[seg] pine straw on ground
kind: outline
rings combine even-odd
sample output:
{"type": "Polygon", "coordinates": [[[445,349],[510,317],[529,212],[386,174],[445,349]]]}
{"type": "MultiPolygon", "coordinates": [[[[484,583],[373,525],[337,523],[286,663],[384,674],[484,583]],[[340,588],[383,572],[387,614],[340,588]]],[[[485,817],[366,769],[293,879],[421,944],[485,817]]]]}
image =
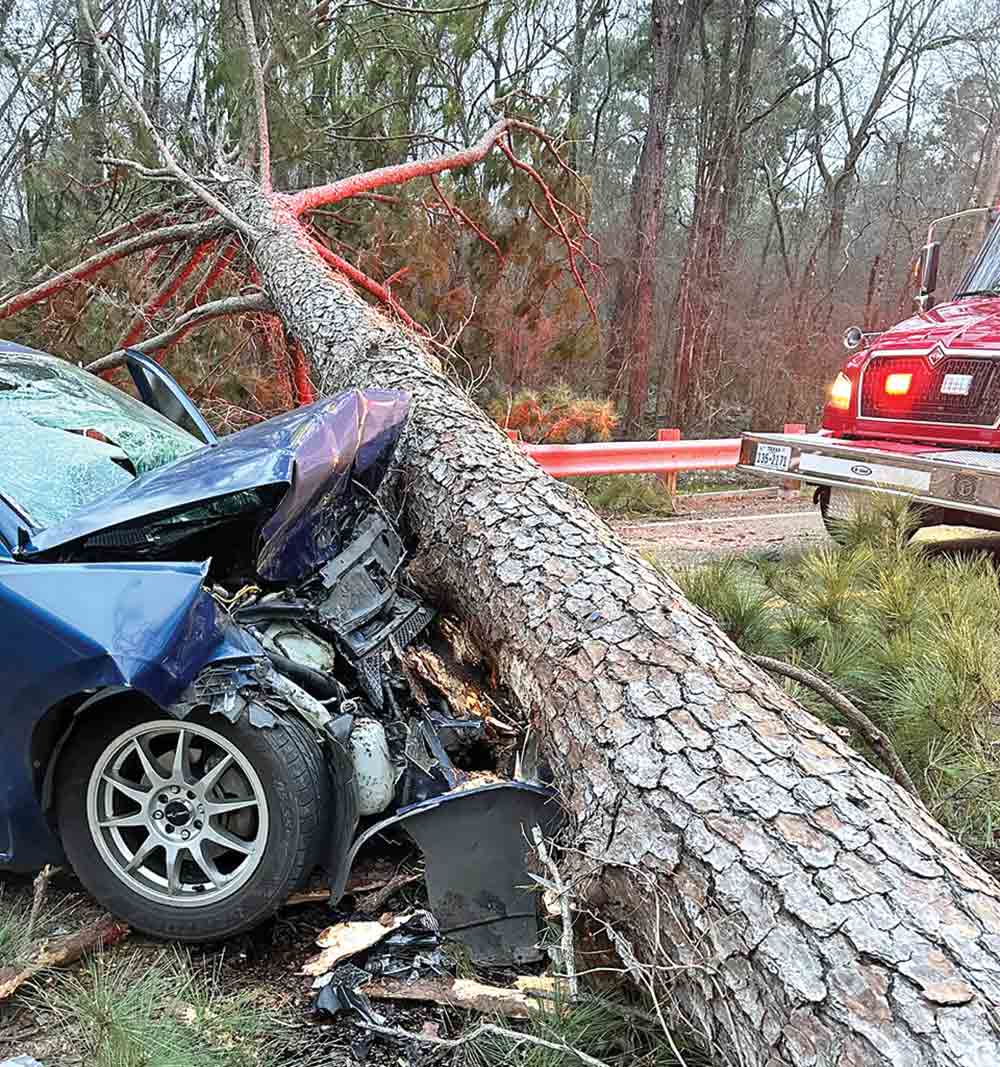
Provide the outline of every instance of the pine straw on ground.
{"type": "MultiPolygon", "coordinates": [[[[371,1034],[353,1017],[320,1018],[314,1015],[309,980],[296,975],[321,929],[331,921],[324,904],[290,908],[251,933],[220,944],[179,948],[133,934],[127,941],[72,968],[40,975],[9,1003],[0,1006],[0,1058],[28,1053],[47,1067],[332,1067],[448,1064],[454,1067],[578,1067],[582,1060],[571,1052],[527,1045],[504,1033],[486,1034],[453,1050],[371,1034]]],[[[556,1004],[526,1022],[491,1018],[433,1005],[379,1001],[376,1006],[389,1028],[415,1035],[460,1039],[484,1020],[577,1050],[611,1067],[679,1067],[655,1020],[630,1001],[607,994],[587,997],[572,1009],[556,1004]]],[[[29,959],[35,943],[24,936],[33,896],[31,878],[10,875],[0,881],[0,967],[29,959]]],[[[74,931],[102,913],[64,871],[53,878],[37,922],[35,940],[74,931]]],[[[685,1067],[701,1067],[708,1061],[686,1051],[685,1067]]],[[[389,900],[389,911],[410,907],[412,898],[389,900]]],[[[486,973],[483,981],[500,981],[506,976],[486,973]]]]}

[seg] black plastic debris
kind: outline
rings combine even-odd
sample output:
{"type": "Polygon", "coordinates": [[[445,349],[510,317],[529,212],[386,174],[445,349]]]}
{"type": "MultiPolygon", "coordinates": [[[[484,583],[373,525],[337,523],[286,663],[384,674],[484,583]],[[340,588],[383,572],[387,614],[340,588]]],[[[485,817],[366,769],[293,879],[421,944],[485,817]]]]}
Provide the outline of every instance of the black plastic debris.
{"type": "Polygon", "coordinates": [[[546,837],[551,836],[563,818],[553,789],[531,783],[516,781],[490,781],[478,786],[466,781],[461,787],[404,808],[391,817],[375,823],[358,836],[331,883],[331,900],[336,903],[343,896],[348,870],[365,842],[395,825],[407,832],[424,854],[429,910],[437,917],[443,936],[463,942],[473,962],[506,965],[538,961],[543,955],[538,946],[540,928],[537,893],[531,887],[526,865],[531,828],[538,826],[546,837]]]}
{"type": "Polygon", "coordinates": [[[530,831],[536,825],[549,837],[562,819],[551,790],[521,782],[505,782],[464,789],[444,795],[412,811],[401,824],[424,853],[429,907],[439,922],[443,934],[464,943],[473,961],[498,965],[527,963],[541,959],[537,893],[529,887],[526,864],[530,831]]]}
{"type": "Polygon", "coordinates": [[[320,990],[315,1002],[314,1009],[318,1013],[330,1016],[335,1016],[342,1012],[353,1012],[366,1022],[376,1025],[384,1025],[386,1018],[374,1010],[368,998],[359,987],[372,978],[368,972],[350,963],[338,965],[327,977],[329,979],[320,990]]]}
{"type": "Polygon", "coordinates": [[[442,975],[449,973],[448,962],[441,949],[441,936],[437,920],[427,911],[422,910],[415,913],[411,919],[373,947],[367,955],[364,970],[373,977],[385,977],[410,979],[429,974],[442,975]]]}
{"type": "Polygon", "coordinates": [[[428,911],[422,910],[414,913],[410,919],[369,949],[358,953],[350,962],[342,962],[319,980],[325,983],[320,990],[314,1005],[316,1012],[332,1016],[342,1012],[353,1012],[366,1022],[376,1025],[384,1025],[385,1019],[375,1011],[363,991],[365,983],[377,977],[410,980],[429,975],[442,976],[450,973],[450,965],[441,948],[442,940],[437,921],[428,911]]]}
{"type": "Polygon", "coordinates": [[[291,705],[275,683],[278,677],[267,659],[261,658],[242,665],[208,668],[202,671],[170,709],[172,715],[182,719],[198,709],[210,709],[234,723],[246,713],[254,726],[261,728],[274,727],[278,720],[277,716],[289,712],[291,705]]]}

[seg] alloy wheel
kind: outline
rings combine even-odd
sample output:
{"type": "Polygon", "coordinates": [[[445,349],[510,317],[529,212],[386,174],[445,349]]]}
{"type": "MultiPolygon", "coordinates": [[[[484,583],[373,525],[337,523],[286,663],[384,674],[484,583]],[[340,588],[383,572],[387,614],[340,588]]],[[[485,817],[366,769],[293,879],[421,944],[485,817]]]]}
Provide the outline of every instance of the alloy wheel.
{"type": "Polygon", "coordinates": [[[147,898],[170,906],[193,907],[209,905],[229,896],[246,883],[261,862],[268,835],[268,807],[263,785],[251,764],[232,742],[210,728],[175,720],[147,722],[120,735],[105,748],[93,767],[87,790],[87,819],[94,841],[108,866],[129,888],[147,898]]]}

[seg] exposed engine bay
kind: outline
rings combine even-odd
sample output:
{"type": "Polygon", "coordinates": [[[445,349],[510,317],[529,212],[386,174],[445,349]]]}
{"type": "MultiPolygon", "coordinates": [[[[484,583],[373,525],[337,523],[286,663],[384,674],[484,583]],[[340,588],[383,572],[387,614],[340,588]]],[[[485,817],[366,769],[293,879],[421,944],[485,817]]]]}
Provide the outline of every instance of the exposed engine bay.
{"type": "Polygon", "coordinates": [[[231,717],[244,715],[264,729],[273,722],[268,715],[292,711],[311,724],[351,776],[358,832],[350,838],[334,833],[324,857],[334,902],[343,891],[353,861],[366,840],[399,824],[424,852],[432,909],[445,929],[465,942],[473,958],[493,962],[525,962],[538,957],[535,902],[525,883],[524,835],[532,824],[552,829],[557,819],[550,790],[539,781],[533,762],[518,761],[517,777],[508,780],[484,768],[486,719],[454,708],[444,692],[417,679],[407,649],[425,633],[435,613],[414,594],[400,586],[405,555],[401,540],[378,511],[363,520],[349,546],[302,584],[275,591],[249,584],[231,592],[217,585],[210,590],[222,609],[259,640],[271,667],[232,673],[208,667],[172,710],[181,715],[204,704],[231,717]]]}
{"type": "MultiPolygon", "coordinates": [[[[443,929],[464,941],[475,959],[508,962],[537,954],[537,904],[525,868],[527,830],[550,827],[558,811],[528,758],[509,776],[498,774],[497,737],[489,734],[482,698],[462,697],[427,666],[434,611],[405,584],[405,545],[382,511],[379,494],[408,421],[410,397],[395,390],[348,390],[219,438],[170,375],[142,353],[128,352],[127,366],[142,402],[51,355],[0,344],[0,434],[7,447],[6,471],[0,470],[0,642],[9,653],[6,691],[0,691],[0,753],[6,748],[7,799],[0,795],[0,829],[10,819],[11,841],[0,840],[0,866],[28,869],[67,858],[89,891],[133,925],[156,935],[195,941],[228,936],[263,920],[318,866],[326,869],[332,902],[340,900],[353,859],[369,837],[401,828],[424,852],[429,903],[443,929]],[[40,449],[55,460],[39,474],[35,458],[40,449]]],[[[508,725],[504,745],[511,756],[520,731],[508,725]]]]}

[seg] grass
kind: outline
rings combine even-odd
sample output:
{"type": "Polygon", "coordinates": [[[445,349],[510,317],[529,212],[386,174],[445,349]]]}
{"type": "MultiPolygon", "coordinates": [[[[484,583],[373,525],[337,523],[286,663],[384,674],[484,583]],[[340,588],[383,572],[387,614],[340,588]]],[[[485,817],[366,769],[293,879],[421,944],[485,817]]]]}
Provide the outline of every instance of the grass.
{"type": "Polygon", "coordinates": [[[572,479],[572,484],[582,492],[590,505],[603,514],[630,515],[672,515],[676,509],[674,499],[656,475],[609,475],[583,477],[572,479]]]}
{"type": "Polygon", "coordinates": [[[2,885],[0,885],[0,967],[20,965],[26,960],[30,952],[31,941],[28,937],[28,920],[30,909],[25,907],[23,902],[6,894],[2,885]]]}
{"type": "Polygon", "coordinates": [[[37,1012],[55,1017],[60,1028],[72,1034],[75,1049],[91,1067],[255,1067],[266,1062],[265,1013],[257,1008],[246,994],[223,994],[216,973],[197,974],[184,954],[163,951],[150,959],[145,954],[96,956],[75,972],[54,974],[50,982],[37,988],[32,997],[37,1012]]]}
{"type": "MultiPolygon", "coordinates": [[[[572,1007],[536,1012],[522,1030],[558,1045],[568,1046],[613,1067],[705,1067],[712,1062],[697,1052],[681,1047],[683,1061],[677,1058],[656,1021],[642,1012],[631,1010],[611,999],[600,997],[586,997],[572,1007]]],[[[581,1059],[570,1052],[530,1045],[511,1037],[484,1035],[465,1047],[464,1067],[551,1067],[580,1067],[581,1059]]],[[[496,1020],[504,1027],[510,1024],[505,1020],[496,1020]]]]}
{"type": "MultiPolygon", "coordinates": [[[[673,572],[688,597],[713,616],[727,634],[747,652],[769,655],[808,667],[825,676],[863,708],[889,736],[932,812],[967,844],[993,848],[1000,844],[1000,583],[994,561],[982,554],[936,555],[928,545],[910,542],[913,520],[900,502],[882,500],[837,530],[843,546],[832,545],[783,562],[743,558],[673,572]]],[[[845,726],[818,696],[784,682],[809,709],[839,727],[845,726]]]]}

